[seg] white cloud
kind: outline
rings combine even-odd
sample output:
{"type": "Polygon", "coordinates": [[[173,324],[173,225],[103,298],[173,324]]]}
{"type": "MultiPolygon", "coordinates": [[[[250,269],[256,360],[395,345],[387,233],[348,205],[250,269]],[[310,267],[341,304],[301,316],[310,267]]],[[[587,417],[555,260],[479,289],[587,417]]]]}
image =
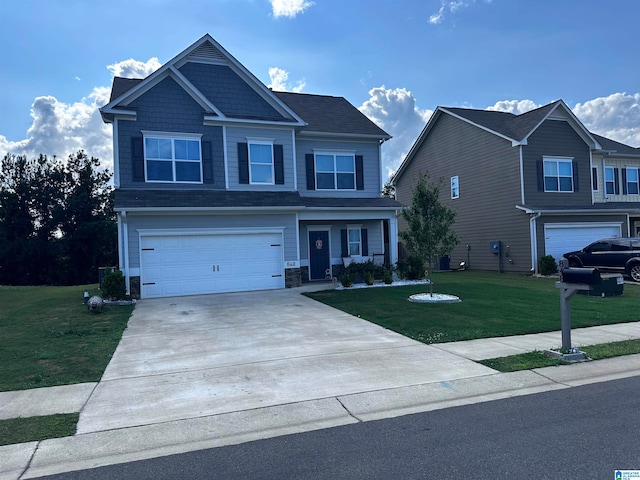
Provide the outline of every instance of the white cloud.
{"type": "Polygon", "coordinates": [[[270,0],[274,17],[284,16],[289,18],[293,18],[299,14],[303,13],[308,8],[314,5],[314,2],[306,0],[270,0]]]}
{"type": "MultiPolygon", "coordinates": [[[[438,11],[433,14],[429,17],[429,24],[436,25],[442,23],[448,14],[453,14],[462,9],[468,7],[476,2],[476,0],[455,0],[451,1],[443,1],[438,11]]],[[[493,0],[484,0],[484,4],[490,4],[493,0]]]]}
{"type": "Polygon", "coordinates": [[[296,93],[300,93],[304,88],[306,84],[305,79],[298,81],[296,85],[292,86],[287,83],[289,74],[288,72],[280,68],[276,67],[272,67],[268,70],[270,81],[268,87],[276,91],[291,91],[296,93]]]}
{"type": "Polygon", "coordinates": [[[162,66],[157,57],[152,57],[146,63],[132,58],[106,66],[111,72],[113,76],[129,78],[144,78],[162,66]]]}
{"type": "Polygon", "coordinates": [[[393,174],[403,160],[431,115],[433,111],[419,109],[412,93],[404,88],[387,89],[383,86],[373,88],[369,92],[370,98],[359,107],[360,111],[388,133],[394,137],[383,144],[383,167],[389,175],[393,174]]]}
{"type": "Polygon", "coordinates": [[[487,110],[509,112],[518,115],[537,108],[541,106],[537,104],[531,100],[526,99],[524,100],[504,100],[496,102],[494,105],[487,107],[487,110]]]}
{"type": "Polygon", "coordinates": [[[614,93],[606,97],[600,97],[581,103],[577,103],[572,109],[575,114],[592,132],[634,147],[640,147],[640,93],[631,94],[621,93],[614,93]]]}
{"type": "MultiPolygon", "coordinates": [[[[82,149],[89,155],[100,159],[102,166],[113,172],[112,127],[103,122],[98,109],[108,103],[111,86],[94,87],[88,95],[73,103],[65,103],[50,95],[36,97],[31,107],[32,123],[26,133],[26,138],[16,141],[9,140],[0,134],[0,155],[11,153],[34,158],[41,154],[65,159],[70,155],[82,149]]],[[[145,63],[131,59],[107,66],[114,76],[143,78],[161,66],[157,58],[152,58],[145,63]]]]}

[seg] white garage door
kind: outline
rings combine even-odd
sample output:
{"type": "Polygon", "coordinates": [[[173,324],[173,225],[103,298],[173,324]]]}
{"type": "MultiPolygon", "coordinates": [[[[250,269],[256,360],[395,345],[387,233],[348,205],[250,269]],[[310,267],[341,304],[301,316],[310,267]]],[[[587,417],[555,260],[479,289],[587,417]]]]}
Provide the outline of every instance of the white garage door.
{"type": "Polygon", "coordinates": [[[284,288],[282,233],[263,233],[237,234],[141,236],[140,240],[141,248],[141,297],[146,298],[267,289],[284,288]]]}
{"type": "Polygon", "coordinates": [[[594,241],[604,238],[617,237],[621,236],[621,224],[545,224],[545,254],[553,256],[557,261],[561,259],[563,254],[572,251],[579,250],[594,241]]]}

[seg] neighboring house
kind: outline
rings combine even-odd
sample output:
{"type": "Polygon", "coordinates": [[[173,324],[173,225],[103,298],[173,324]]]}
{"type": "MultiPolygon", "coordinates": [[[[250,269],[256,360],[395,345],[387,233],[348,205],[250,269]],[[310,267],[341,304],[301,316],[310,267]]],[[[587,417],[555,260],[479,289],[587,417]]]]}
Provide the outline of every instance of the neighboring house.
{"type": "Polygon", "coordinates": [[[291,287],[310,280],[324,280],[340,274],[346,256],[351,262],[385,258],[393,264],[397,259],[397,213],[401,204],[380,195],[382,181],[381,144],[391,137],[343,98],[271,91],[207,34],[145,79],[114,78],[110,102],[100,110],[104,121],[113,124],[115,204],[118,220],[120,269],[124,272],[129,293],[140,298],[291,287]]]}
{"type": "Polygon", "coordinates": [[[451,253],[452,264],[465,260],[473,269],[522,272],[537,271],[538,259],[546,254],[560,259],[563,253],[581,248],[599,238],[640,234],[640,194],[639,187],[640,150],[590,133],[561,99],[521,115],[504,112],[438,107],[393,178],[397,200],[404,204],[411,204],[412,190],[419,172],[428,172],[432,181],[443,180],[440,201],[458,212],[454,228],[461,242],[451,253]]]}

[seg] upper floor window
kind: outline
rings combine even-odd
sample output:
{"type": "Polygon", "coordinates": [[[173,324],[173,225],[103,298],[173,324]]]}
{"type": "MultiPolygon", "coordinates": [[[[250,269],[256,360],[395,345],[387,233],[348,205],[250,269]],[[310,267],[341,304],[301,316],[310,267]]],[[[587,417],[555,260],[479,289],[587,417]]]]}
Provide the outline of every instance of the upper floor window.
{"type": "Polygon", "coordinates": [[[572,160],[568,159],[566,160],[545,158],[543,163],[544,181],[544,192],[574,192],[573,177],[573,169],[572,160]]]}
{"type": "Polygon", "coordinates": [[[171,182],[202,183],[202,173],[201,142],[199,137],[182,136],[178,137],[160,136],[144,136],[144,153],[146,181],[151,182],[171,182]]]}
{"type": "Polygon", "coordinates": [[[459,193],[460,195],[459,188],[459,181],[458,176],[455,176],[451,177],[451,198],[454,199],[459,198],[459,193]]]}
{"type": "Polygon", "coordinates": [[[319,190],[356,190],[356,176],[355,155],[348,153],[315,153],[315,172],[316,188],[319,190]]]}
{"type": "Polygon", "coordinates": [[[626,193],[632,195],[640,193],[639,186],[639,175],[637,167],[628,167],[622,171],[626,171],[626,193]]]}
{"type": "Polygon", "coordinates": [[[265,184],[274,185],[274,165],[273,142],[253,140],[248,139],[249,172],[251,184],[265,184]]]}
{"type": "Polygon", "coordinates": [[[605,194],[610,195],[619,194],[619,183],[617,174],[617,170],[613,167],[605,167],[604,171],[605,177],[605,194]]]}

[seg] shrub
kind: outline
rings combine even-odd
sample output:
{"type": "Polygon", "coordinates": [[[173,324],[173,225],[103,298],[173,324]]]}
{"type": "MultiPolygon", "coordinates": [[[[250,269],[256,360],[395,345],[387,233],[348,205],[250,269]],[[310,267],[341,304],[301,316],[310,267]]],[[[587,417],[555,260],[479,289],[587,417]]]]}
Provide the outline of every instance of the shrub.
{"type": "Polygon", "coordinates": [[[354,278],[360,277],[366,281],[365,276],[369,274],[371,275],[373,279],[383,279],[384,269],[383,265],[378,265],[370,260],[362,263],[352,263],[345,268],[345,273],[347,273],[354,276],[354,278]]]}
{"type": "Polygon", "coordinates": [[[392,284],[393,280],[392,270],[388,269],[384,271],[383,279],[384,283],[388,285],[392,284]]]}
{"type": "Polygon", "coordinates": [[[555,260],[553,256],[549,255],[545,255],[539,259],[538,266],[539,273],[543,275],[552,275],[558,272],[558,267],[555,260]]]}
{"type": "Polygon", "coordinates": [[[118,300],[124,298],[126,294],[126,288],[124,276],[120,270],[114,270],[105,274],[102,281],[102,285],[101,289],[104,297],[110,299],[114,299],[118,300]]]}
{"type": "Polygon", "coordinates": [[[397,266],[397,270],[398,274],[401,279],[414,280],[419,280],[424,278],[426,272],[424,264],[420,259],[415,256],[411,255],[403,259],[398,261],[397,266]]]}
{"type": "Polygon", "coordinates": [[[347,288],[352,286],[354,282],[355,278],[356,277],[352,274],[346,272],[340,276],[339,280],[343,287],[347,288]]]}
{"type": "Polygon", "coordinates": [[[373,272],[366,271],[363,276],[364,282],[368,285],[373,285],[374,281],[374,276],[373,272]]]}

